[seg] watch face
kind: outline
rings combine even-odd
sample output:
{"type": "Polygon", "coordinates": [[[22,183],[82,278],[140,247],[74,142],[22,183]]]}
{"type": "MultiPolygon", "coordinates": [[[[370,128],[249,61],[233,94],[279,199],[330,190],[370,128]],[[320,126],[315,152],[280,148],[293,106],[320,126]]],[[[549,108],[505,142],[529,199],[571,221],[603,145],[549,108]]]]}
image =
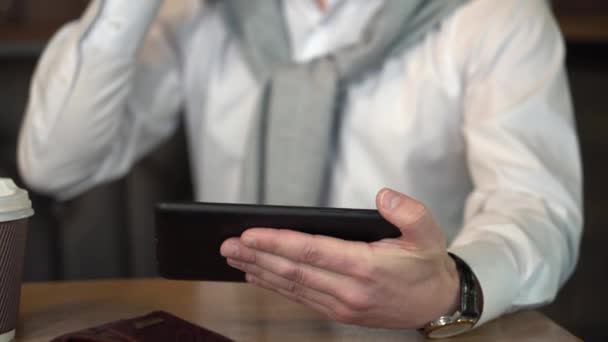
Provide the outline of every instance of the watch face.
{"type": "Polygon", "coordinates": [[[469,330],[473,327],[474,323],[469,321],[456,321],[451,323],[433,328],[432,330],[427,333],[427,336],[431,338],[444,338],[454,336],[465,332],[469,330]]]}

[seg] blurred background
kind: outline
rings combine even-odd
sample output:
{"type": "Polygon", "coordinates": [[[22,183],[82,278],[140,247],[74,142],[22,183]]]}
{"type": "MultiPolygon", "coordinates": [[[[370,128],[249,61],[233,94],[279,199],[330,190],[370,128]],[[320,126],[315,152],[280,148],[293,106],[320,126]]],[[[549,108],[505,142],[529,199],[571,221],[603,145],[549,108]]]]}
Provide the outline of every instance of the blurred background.
{"type": "MultiPolygon", "coordinates": [[[[25,275],[25,281],[37,281],[106,278],[147,277],[155,275],[152,207],[159,200],[186,200],[192,197],[184,132],[180,129],[175,136],[142,161],[123,179],[101,186],[67,202],[58,202],[37,194],[32,194],[36,213],[29,233],[25,275]]],[[[585,230],[577,271],[562,290],[554,304],[542,309],[547,315],[578,336],[606,336],[603,326],[608,308],[608,179],[608,62],[608,0],[562,0],[553,2],[555,13],[565,35],[568,49],[567,63],[575,107],[584,165],[585,185],[585,230]]],[[[27,101],[29,83],[37,61],[47,41],[62,23],[78,18],[87,4],[87,0],[0,0],[0,177],[12,177],[22,185],[16,167],[16,144],[20,125],[27,101]]]]}

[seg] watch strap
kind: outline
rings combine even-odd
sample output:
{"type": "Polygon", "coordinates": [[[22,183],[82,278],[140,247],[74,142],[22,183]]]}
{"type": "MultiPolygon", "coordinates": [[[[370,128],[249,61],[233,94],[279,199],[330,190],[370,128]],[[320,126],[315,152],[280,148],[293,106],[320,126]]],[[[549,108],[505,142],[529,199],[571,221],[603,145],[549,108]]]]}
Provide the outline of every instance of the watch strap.
{"type": "Polygon", "coordinates": [[[460,302],[457,310],[453,314],[441,316],[437,319],[430,322],[422,328],[418,330],[430,338],[442,338],[457,335],[473,328],[481,316],[481,312],[483,303],[481,289],[477,280],[473,272],[465,261],[451,253],[447,253],[454,261],[459,275],[460,289],[460,302]]]}
{"type": "Polygon", "coordinates": [[[466,262],[465,262],[459,257],[452,253],[447,253],[455,262],[460,278],[460,304],[459,309],[460,315],[469,318],[478,319],[481,313],[480,306],[480,295],[478,287],[478,282],[473,272],[466,262]]]}

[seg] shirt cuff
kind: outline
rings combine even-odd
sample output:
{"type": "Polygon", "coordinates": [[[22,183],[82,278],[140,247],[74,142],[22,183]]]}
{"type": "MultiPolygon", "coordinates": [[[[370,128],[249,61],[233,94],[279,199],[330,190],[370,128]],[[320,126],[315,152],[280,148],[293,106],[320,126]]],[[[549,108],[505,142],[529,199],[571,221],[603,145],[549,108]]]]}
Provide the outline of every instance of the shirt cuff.
{"type": "Polygon", "coordinates": [[[507,250],[503,244],[497,241],[480,240],[482,241],[474,241],[461,245],[453,246],[448,250],[466,262],[478,279],[482,291],[483,299],[483,307],[481,315],[476,325],[479,326],[508,312],[511,308],[517,296],[518,288],[517,268],[511,260],[507,250]]]}
{"type": "Polygon", "coordinates": [[[135,1],[115,0],[100,0],[91,5],[83,17],[81,24],[86,28],[82,40],[82,44],[89,48],[93,48],[97,51],[126,55],[135,56],[149,29],[156,17],[163,2],[162,0],[139,0],[135,1]]]}

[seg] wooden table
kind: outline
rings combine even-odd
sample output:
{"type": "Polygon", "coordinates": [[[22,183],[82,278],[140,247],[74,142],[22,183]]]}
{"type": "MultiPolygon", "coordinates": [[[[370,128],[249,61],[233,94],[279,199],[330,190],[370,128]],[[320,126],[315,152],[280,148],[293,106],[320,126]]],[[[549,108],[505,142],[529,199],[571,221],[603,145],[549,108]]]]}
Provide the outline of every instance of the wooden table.
{"type": "MultiPolygon", "coordinates": [[[[247,284],[198,282],[181,282],[161,280],[121,280],[117,281],[100,281],[27,284],[23,286],[17,341],[45,341],[62,334],[119,319],[133,317],[157,310],[164,310],[239,341],[419,341],[424,340],[418,333],[411,331],[372,329],[333,323],[306,308],[267,291],[261,290],[247,284]]],[[[530,311],[505,316],[453,341],[580,341],[565,330],[538,312],[530,311]]]]}

